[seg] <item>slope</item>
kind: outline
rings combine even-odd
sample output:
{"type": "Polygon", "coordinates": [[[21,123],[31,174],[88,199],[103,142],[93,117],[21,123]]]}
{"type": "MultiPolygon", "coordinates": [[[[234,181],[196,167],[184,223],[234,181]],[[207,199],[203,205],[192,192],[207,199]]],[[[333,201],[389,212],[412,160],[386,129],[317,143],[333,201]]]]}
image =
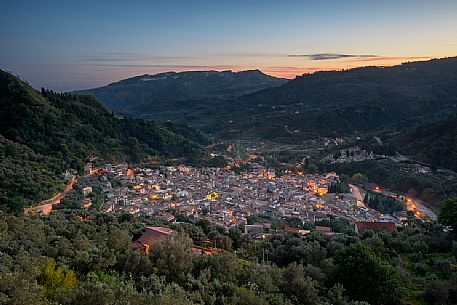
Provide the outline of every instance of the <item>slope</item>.
{"type": "Polygon", "coordinates": [[[457,149],[457,115],[453,115],[448,118],[419,126],[410,130],[400,133],[387,140],[397,147],[400,152],[413,158],[420,161],[437,166],[451,169],[457,172],[457,159],[456,155],[457,149]]]}
{"type": "MultiPolygon", "coordinates": [[[[420,62],[412,62],[390,67],[366,67],[340,71],[326,71],[303,75],[282,85],[268,88],[228,100],[216,95],[202,94],[181,94],[178,89],[146,94],[147,99],[137,97],[145,93],[141,90],[133,97],[126,98],[130,91],[114,95],[110,93],[105,97],[114,106],[113,110],[149,119],[157,119],[188,123],[197,126],[205,131],[227,138],[238,138],[269,139],[277,142],[298,143],[305,139],[314,138],[321,136],[336,136],[385,131],[396,131],[445,117],[457,110],[457,57],[453,57],[420,62]],[[143,104],[142,101],[154,98],[154,102],[143,104]],[[132,102],[138,98],[140,102],[132,102]]],[[[120,84],[113,84],[98,92],[99,96],[104,92],[116,91],[120,84]]],[[[145,81],[151,83],[157,81],[145,81]]]]}
{"type": "Polygon", "coordinates": [[[122,113],[136,113],[134,109],[140,105],[147,105],[152,113],[153,112],[169,102],[211,98],[226,99],[234,98],[244,94],[253,92],[270,87],[280,85],[286,82],[286,80],[273,77],[265,74],[258,70],[252,70],[239,72],[225,71],[220,72],[212,71],[169,72],[152,75],[142,75],[127,79],[98,88],[86,90],[80,92],[94,95],[108,107],[113,110],[122,113]]]}
{"type": "Polygon", "coordinates": [[[113,161],[147,162],[161,160],[165,158],[184,158],[184,160],[195,160],[207,156],[202,146],[210,140],[200,132],[187,126],[165,125],[152,121],[117,117],[108,111],[91,96],[78,96],[70,94],[58,94],[51,91],[42,90],[41,94],[13,75],[0,70],[0,154],[1,158],[0,171],[0,204],[9,206],[38,201],[47,197],[62,186],[62,173],[69,168],[80,170],[84,162],[93,157],[98,157],[107,162],[113,161]]]}

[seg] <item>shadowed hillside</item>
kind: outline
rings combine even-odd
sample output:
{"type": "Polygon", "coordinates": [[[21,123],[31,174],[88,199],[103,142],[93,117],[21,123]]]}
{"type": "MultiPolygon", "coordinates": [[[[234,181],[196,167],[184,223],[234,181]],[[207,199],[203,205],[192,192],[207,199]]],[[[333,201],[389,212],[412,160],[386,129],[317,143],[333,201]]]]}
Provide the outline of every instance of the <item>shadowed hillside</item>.
{"type": "Polygon", "coordinates": [[[35,202],[48,197],[63,187],[62,174],[68,168],[80,170],[83,163],[92,157],[99,157],[106,161],[149,162],[166,158],[183,158],[183,161],[204,158],[205,154],[201,145],[209,143],[208,138],[198,131],[187,126],[168,124],[164,125],[153,121],[145,121],[140,119],[120,118],[109,112],[91,96],[79,96],[71,94],[58,94],[51,91],[42,90],[41,94],[16,77],[4,71],[0,71],[0,150],[1,158],[0,179],[1,203],[7,205],[12,209],[14,205],[20,206],[28,202],[35,202]]]}

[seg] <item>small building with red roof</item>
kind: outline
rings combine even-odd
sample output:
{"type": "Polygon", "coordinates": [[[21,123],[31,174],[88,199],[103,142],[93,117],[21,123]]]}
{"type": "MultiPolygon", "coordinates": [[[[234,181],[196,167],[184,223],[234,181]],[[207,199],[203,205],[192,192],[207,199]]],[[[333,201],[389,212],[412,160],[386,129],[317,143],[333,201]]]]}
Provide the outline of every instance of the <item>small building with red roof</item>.
{"type": "Polygon", "coordinates": [[[355,232],[360,234],[365,232],[368,231],[372,231],[376,233],[385,232],[390,232],[388,233],[396,232],[397,230],[395,223],[391,222],[356,222],[355,225],[355,232]]]}

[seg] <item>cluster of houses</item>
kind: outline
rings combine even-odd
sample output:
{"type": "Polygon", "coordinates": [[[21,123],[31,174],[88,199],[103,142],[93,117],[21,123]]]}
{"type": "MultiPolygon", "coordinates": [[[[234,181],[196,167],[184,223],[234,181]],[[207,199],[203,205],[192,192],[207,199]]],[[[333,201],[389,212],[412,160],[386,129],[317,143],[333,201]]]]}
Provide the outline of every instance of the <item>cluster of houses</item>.
{"type": "Polygon", "coordinates": [[[329,173],[322,175],[313,175],[288,171],[280,174],[259,164],[254,164],[249,172],[238,173],[226,168],[197,168],[185,166],[151,168],[130,168],[128,164],[106,164],[99,172],[103,188],[105,200],[101,207],[102,212],[122,212],[131,214],[152,216],[172,222],[178,215],[194,223],[202,219],[226,227],[247,224],[247,218],[256,215],[264,215],[277,219],[296,218],[304,222],[314,222],[332,217],[343,218],[353,222],[389,221],[400,225],[401,219],[383,214],[365,206],[350,193],[339,194],[329,193],[329,185],[340,182],[337,173],[329,173]]]}

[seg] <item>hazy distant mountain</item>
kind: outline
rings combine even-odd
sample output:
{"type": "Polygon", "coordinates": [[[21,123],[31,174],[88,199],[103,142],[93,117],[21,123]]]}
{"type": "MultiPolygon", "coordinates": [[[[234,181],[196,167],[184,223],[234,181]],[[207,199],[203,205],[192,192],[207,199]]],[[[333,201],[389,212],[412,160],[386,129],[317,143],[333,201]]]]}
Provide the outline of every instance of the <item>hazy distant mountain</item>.
{"type": "Polygon", "coordinates": [[[177,124],[166,124],[138,119],[116,117],[91,96],[68,94],[58,94],[44,90],[40,94],[26,83],[11,74],[0,70],[0,210],[5,209],[21,210],[21,206],[30,202],[36,202],[50,196],[62,188],[62,173],[69,168],[81,169],[83,163],[92,157],[100,157],[106,161],[118,161],[145,162],[167,158],[194,158],[205,157],[204,148],[200,145],[208,143],[208,138],[195,129],[177,124]]]}
{"type": "Polygon", "coordinates": [[[179,101],[210,98],[231,99],[247,93],[251,93],[263,89],[284,84],[286,80],[267,75],[258,70],[248,70],[239,72],[225,71],[219,72],[215,71],[169,72],[152,75],[148,74],[127,79],[98,88],[85,90],[80,92],[91,94],[95,96],[107,106],[111,109],[120,112],[131,113],[134,109],[140,105],[144,105],[151,106],[151,111],[156,111],[156,107],[161,107],[163,103],[171,101],[179,101]]]}
{"type": "Polygon", "coordinates": [[[384,130],[391,131],[413,126],[444,117],[457,111],[457,58],[446,58],[420,62],[415,62],[389,67],[367,67],[341,71],[319,72],[302,76],[283,84],[227,100],[228,92],[234,94],[233,88],[258,88],[258,85],[250,85],[250,79],[263,79],[262,85],[277,84],[285,81],[269,77],[258,71],[249,71],[237,73],[227,72],[200,72],[168,73],[151,76],[137,77],[90,91],[116,111],[146,118],[168,120],[188,123],[199,127],[206,131],[228,137],[250,137],[295,143],[309,137],[350,134],[384,130]],[[232,83],[225,80],[232,79],[232,83]]]}

